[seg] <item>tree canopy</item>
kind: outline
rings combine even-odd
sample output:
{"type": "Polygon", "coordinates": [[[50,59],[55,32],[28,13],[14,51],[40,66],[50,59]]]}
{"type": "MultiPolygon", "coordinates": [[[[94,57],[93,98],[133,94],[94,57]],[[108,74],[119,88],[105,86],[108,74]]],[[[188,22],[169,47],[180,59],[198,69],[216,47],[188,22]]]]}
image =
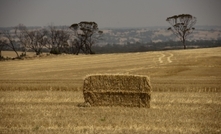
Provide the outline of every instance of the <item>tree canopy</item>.
{"type": "Polygon", "coordinates": [[[101,31],[99,31],[98,24],[96,22],[92,22],[82,21],[82,22],[74,24],[72,24],[69,28],[73,30],[74,32],[74,37],[75,37],[73,42],[76,49],[75,55],[76,54],[78,54],[81,49],[85,54],[91,54],[95,53],[91,50],[92,45],[101,38],[101,36],[103,32],[101,31]]]}
{"type": "Polygon", "coordinates": [[[166,21],[168,21],[171,25],[173,27],[169,27],[168,30],[172,31],[181,41],[183,43],[184,49],[186,49],[186,45],[185,43],[187,36],[191,34],[195,29],[193,26],[194,26],[197,20],[196,17],[193,16],[189,14],[181,14],[179,15],[175,15],[167,18],[166,21]]]}

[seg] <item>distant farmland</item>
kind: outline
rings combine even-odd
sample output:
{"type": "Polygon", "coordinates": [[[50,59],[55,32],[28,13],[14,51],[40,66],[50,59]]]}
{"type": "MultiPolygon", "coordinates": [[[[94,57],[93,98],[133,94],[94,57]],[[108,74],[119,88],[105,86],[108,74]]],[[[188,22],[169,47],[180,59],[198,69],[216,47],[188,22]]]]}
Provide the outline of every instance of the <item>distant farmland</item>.
{"type": "MultiPolygon", "coordinates": [[[[221,47],[216,48],[164,51],[135,53],[113,54],[81,55],[54,55],[39,57],[31,59],[4,61],[0,62],[0,133],[142,133],[202,133],[220,133],[221,117],[221,47]],[[151,104],[151,109],[139,108],[109,107],[78,107],[78,104],[84,102],[82,90],[83,78],[89,74],[102,74],[104,73],[137,74],[150,76],[151,83],[153,88],[151,104]]],[[[11,56],[10,52],[3,52],[3,55],[11,56]]]]}

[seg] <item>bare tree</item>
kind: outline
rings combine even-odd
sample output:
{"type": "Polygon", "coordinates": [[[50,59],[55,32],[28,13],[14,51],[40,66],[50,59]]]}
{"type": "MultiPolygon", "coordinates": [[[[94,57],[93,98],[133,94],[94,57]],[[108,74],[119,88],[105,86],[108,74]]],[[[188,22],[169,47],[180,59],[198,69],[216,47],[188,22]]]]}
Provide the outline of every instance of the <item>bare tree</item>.
{"type": "Polygon", "coordinates": [[[172,26],[173,27],[169,27],[168,30],[171,30],[181,41],[183,44],[185,50],[186,48],[186,40],[187,36],[191,34],[195,28],[193,27],[195,24],[197,20],[196,17],[193,16],[189,14],[180,14],[182,15],[177,15],[170,17],[169,17],[165,20],[168,21],[172,26]]]}
{"type": "Polygon", "coordinates": [[[13,33],[9,33],[11,32],[7,30],[2,32],[3,38],[4,38],[8,41],[6,41],[6,46],[10,48],[15,52],[17,57],[19,57],[19,55],[17,51],[18,47],[17,44],[18,46],[18,44],[14,35],[11,34],[13,33]]]}
{"type": "Polygon", "coordinates": [[[30,41],[29,40],[29,35],[28,37],[29,32],[25,25],[21,24],[19,24],[19,25],[15,27],[15,34],[18,39],[19,39],[19,43],[21,44],[23,53],[25,56],[28,48],[27,44],[28,45],[30,41]]]}
{"type": "Polygon", "coordinates": [[[48,47],[51,51],[51,52],[53,51],[59,53],[61,53],[66,48],[68,44],[67,45],[67,40],[68,40],[70,35],[66,32],[64,28],[58,29],[54,26],[50,25],[49,28],[49,32],[48,37],[49,35],[48,42],[49,40],[47,47],[48,45],[48,47]]]}
{"type": "Polygon", "coordinates": [[[75,54],[78,54],[81,49],[85,54],[91,54],[95,53],[91,50],[92,45],[97,41],[99,40],[103,32],[101,31],[99,31],[98,26],[96,22],[84,22],[86,21],[76,24],[72,24],[69,28],[73,30],[74,32],[74,36],[76,37],[75,42],[76,50],[75,54]]]}
{"type": "Polygon", "coordinates": [[[42,49],[46,46],[47,42],[47,38],[46,37],[47,33],[48,33],[46,29],[40,29],[28,30],[28,28],[22,24],[19,24],[19,25],[15,27],[15,35],[18,39],[18,43],[19,42],[23,49],[24,55],[26,55],[26,52],[28,49],[33,50],[38,56],[42,51],[42,49]]]}
{"type": "Polygon", "coordinates": [[[50,51],[50,52],[54,51],[57,45],[56,42],[57,35],[56,32],[56,27],[52,25],[49,26],[48,40],[48,44],[46,45],[47,47],[50,51]]]}
{"type": "Polygon", "coordinates": [[[42,49],[46,46],[47,42],[47,37],[46,39],[47,31],[46,29],[37,29],[39,30],[35,30],[29,31],[26,33],[28,38],[28,44],[25,46],[28,48],[34,51],[35,51],[36,55],[38,55],[42,53],[42,49]]]}
{"type": "Polygon", "coordinates": [[[1,53],[3,49],[7,44],[7,40],[5,39],[0,39],[0,59],[2,57],[2,53],[1,53]]]}

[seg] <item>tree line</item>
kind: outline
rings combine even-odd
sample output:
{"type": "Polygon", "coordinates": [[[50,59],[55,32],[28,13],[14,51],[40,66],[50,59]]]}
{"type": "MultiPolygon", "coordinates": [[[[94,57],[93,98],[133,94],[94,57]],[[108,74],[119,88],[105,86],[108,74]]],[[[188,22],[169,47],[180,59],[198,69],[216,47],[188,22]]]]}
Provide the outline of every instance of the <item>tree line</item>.
{"type": "MultiPolygon", "coordinates": [[[[179,50],[183,49],[183,44],[179,41],[175,41],[169,40],[171,41],[163,42],[159,42],[153,43],[155,42],[142,43],[138,42],[134,43],[129,43],[124,45],[114,44],[108,44],[104,46],[94,46],[91,48],[99,54],[112,53],[126,53],[131,52],[129,53],[138,52],[142,52],[155,51],[174,50],[179,50]]],[[[196,40],[194,41],[186,41],[185,44],[189,47],[185,49],[188,49],[204,48],[217,47],[221,47],[221,40],[196,40]]]]}
{"type": "MultiPolygon", "coordinates": [[[[56,54],[65,53],[69,53],[78,55],[81,51],[86,54],[93,54],[95,53],[92,48],[98,52],[126,52],[147,51],[165,49],[175,49],[180,46],[172,45],[171,41],[169,46],[165,47],[167,43],[159,43],[145,44],[145,45],[138,43],[135,45],[128,44],[124,46],[108,45],[104,47],[94,46],[95,43],[102,39],[103,32],[99,30],[97,22],[90,22],[82,21],[84,22],[76,23],[71,25],[68,30],[64,28],[57,28],[51,25],[47,28],[33,29],[30,30],[25,26],[21,24],[17,26],[11,31],[4,30],[1,34],[0,43],[0,57],[2,51],[5,46],[11,49],[16,53],[17,57],[19,57],[17,50],[18,48],[22,49],[24,55],[26,55],[26,52],[30,50],[34,51],[37,55],[41,54],[44,49],[50,50],[50,53],[56,54]],[[107,49],[107,51],[104,50],[107,49]]],[[[186,44],[188,44],[187,38],[195,29],[193,26],[196,24],[197,18],[189,14],[181,14],[179,15],[175,15],[167,18],[166,21],[172,26],[167,29],[173,32],[181,41],[184,49],[186,49],[186,44]]]]}
{"type": "Polygon", "coordinates": [[[102,35],[103,32],[99,30],[97,23],[93,22],[82,22],[74,24],[73,24],[69,27],[64,27],[58,28],[52,25],[50,25],[45,28],[29,29],[24,25],[22,23],[10,30],[5,30],[1,31],[0,36],[0,55],[2,58],[1,51],[4,49],[10,49],[14,51],[19,58],[22,55],[19,55],[17,51],[23,51],[22,56],[25,56],[27,51],[33,51],[38,55],[39,55],[44,51],[48,50],[50,53],[55,54],[67,53],[74,54],[78,55],[80,51],[81,51],[86,54],[92,54],[94,53],[91,48],[93,45],[101,39],[102,35]]]}

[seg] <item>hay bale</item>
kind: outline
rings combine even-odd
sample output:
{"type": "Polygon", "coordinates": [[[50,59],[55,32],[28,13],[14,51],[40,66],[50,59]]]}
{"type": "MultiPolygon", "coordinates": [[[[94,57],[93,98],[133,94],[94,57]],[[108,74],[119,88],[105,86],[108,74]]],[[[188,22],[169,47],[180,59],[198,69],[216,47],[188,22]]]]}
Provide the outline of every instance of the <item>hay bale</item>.
{"type": "Polygon", "coordinates": [[[147,76],[135,75],[120,75],[118,74],[114,75],[110,75],[106,74],[108,75],[91,75],[86,77],[84,81],[83,92],[84,98],[86,103],[90,103],[91,106],[120,106],[141,107],[145,107],[149,108],[150,106],[151,92],[151,87],[149,78],[147,76]]]}

